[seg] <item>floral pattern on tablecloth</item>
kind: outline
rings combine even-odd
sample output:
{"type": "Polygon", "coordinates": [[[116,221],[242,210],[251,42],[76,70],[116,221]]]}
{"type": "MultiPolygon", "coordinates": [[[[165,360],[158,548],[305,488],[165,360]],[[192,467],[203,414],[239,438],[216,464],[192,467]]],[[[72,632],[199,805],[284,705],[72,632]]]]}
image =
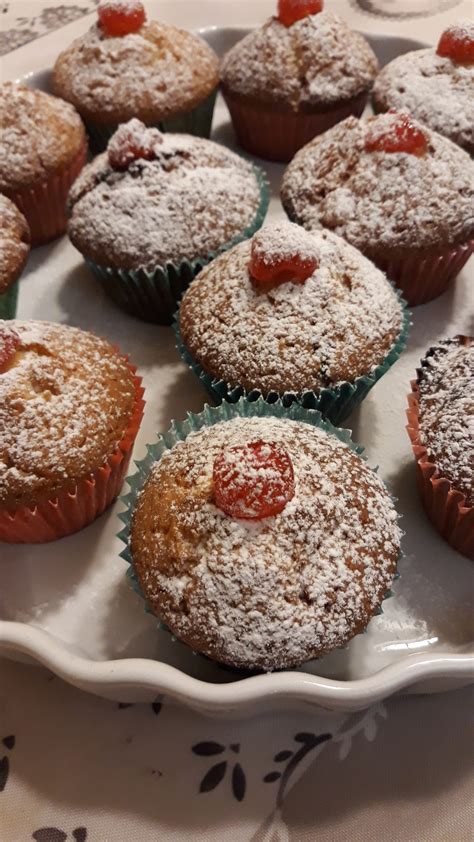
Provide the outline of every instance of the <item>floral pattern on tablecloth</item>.
{"type": "Polygon", "coordinates": [[[29,15],[17,15],[15,0],[0,3],[0,19],[2,23],[0,34],[0,56],[20,47],[87,14],[91,13],[97,6],[99,0],[66,0],[60,5],[46,5],[41,8],[42,4],[35,2],[34,6],[30,3],[33,13],[29,15]]]}

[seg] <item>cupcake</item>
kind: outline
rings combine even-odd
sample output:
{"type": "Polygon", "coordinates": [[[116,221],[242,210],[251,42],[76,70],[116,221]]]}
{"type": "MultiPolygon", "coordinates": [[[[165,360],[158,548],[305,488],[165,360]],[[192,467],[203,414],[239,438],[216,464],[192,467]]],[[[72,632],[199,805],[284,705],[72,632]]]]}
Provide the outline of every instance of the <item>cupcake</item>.
{"type": "Polygon", "coordinates": [[[419,368],[409,397],[408,430],[416,460],[419,490],[426,513],[437,530],[456,550],[474,561],[474,337],[457,336],[452,339],[443,340],[428,351],[419,368]]]}
{"type": "Polygon", "coordinates": [[[24,217],[13,203],[6,197],[0,194],[0,319],[9,319],[15,317],[18,292],[18,279],[26,262],[30,248],[30,234],[28,225],[24,217]]]}
{"type": "Polygon", "coordinates": [[[71,191],[69,198],[70,220],[68,230],[72,242],[82,254],[107,292],[123,310],[144,320],[160,323],[170,323],[178,300],[191,279],[218,253],[249,236],[261,225],[268,205],[268,190],[262,172],[224,147],[211,141],[187,135],[163,134],[156,129],[147,128],[136,119],[121,126],[109,143],[108,150],[85,169],[71,191]]]}
{"type": "Polygon", "coordinates": [[[474,21],[464,21],[448,27],[442,34],[437,47],[410,52],[397,57],[382,70],[375,83],[373,90],[373,102],[376,110],[383,112],[392,108],[408,111],[412,116],[473,154],[474,148],[474,21]]]}
{"type": "Polygon", "coordinates": [[[296,400],[309,408],[317,408],[334,423],[339,423],[353,410],[397,358],[404,347],[408,320],[402,303],[384,274],[344,240],[327,231],[307,231],[291,222],[265,225],[251,240],[238,245],[206,267],[184,296],[179,311],[179,347],[183,357],[208,389],[215,400],[236,400],[243,394],[253,401],[261,395],[270,403],[281,397],[286,405],[296,400]]]}
{"type": "Polygon", "coordinates": [[[269,19],[262,27],[251,32],[225,55],[221,64],[221,86],[240,146],[253,154],[276,161],[289,161],[297,151],[309,141],[350,115],[361,116],[378,69],[376,56],[363,36],[351,30],[339,15],[322,11],[322,0],[309,0],[303,4],[298,0],[279,0],[277,16],[269,19]]]}
{"type": "Polygon", "coordinates": [[[67,227],[66,201],[69,188],[85,163],[87,155],[87,145],[84,127],[80,118],[72,106],[39,90],[34,90],[12,83],[0,84],[0,192],[8,196],[25,216],[30,229],[32,245],[40,245],[62,234],[67,227]]]}
{"type": "Polygon", "coordinates": [[[199,653],[233,668],[271,670],[294,667],[344,645],[365,627],[378,609],[395,575],[400,548],[400,534],[394,505],[380,478],[362,461],[347,433],[322,422],[319,413],[258,402],[250,405],[244,400],[235,406],[207,410],[172,429],[149,453],[131,484],[136,489],[128,498],[129,511],[122,516],[128,525],[121,537],[130,542],[124,555],[130,560],[141,591],[150,609],[167,625],[172,634],[199,653]]]}
{"type": "Polygon", "coordinates": [[[183,132],[209,137],[216,93],[219,80],[217,55],[202,39],[183,30],[153,21],[147,22],[143,5],[139,0],[103,0],[99,5],[97,23],[59,55],[54,67],[52,84],[54,92],[75,106],[86,123],[92,147],[95,152],[103,151],[119,124],[136,117],[147,125],[156,126],[162,131],[183,132]]]}
{"type": "Polygon", "coordinates": [[[143,413],[143,391],[134,368],[107,342],[89,333],[64,325],[45,322],[12,320],[0,322],[0,510],[0,541],[11,543],[36,543],[54,540],[81,529],[100,515],[118,495],[127,470],[133,445],[143,413]]]}
{"type": "Polygon", "coordinates": [[[296,155],[284,174],[281,194],[284,207],[290,219],[310,229],[323,226],[342,236],[359,249],[387,274],[400,288],[409,304],[420,304],[439,296],[456,277],[474,249],[474,164],[467,153],[447,139],[410,119],[406,114],[389,113],[361,121],[349,118],[309,144],[296,155]]]}

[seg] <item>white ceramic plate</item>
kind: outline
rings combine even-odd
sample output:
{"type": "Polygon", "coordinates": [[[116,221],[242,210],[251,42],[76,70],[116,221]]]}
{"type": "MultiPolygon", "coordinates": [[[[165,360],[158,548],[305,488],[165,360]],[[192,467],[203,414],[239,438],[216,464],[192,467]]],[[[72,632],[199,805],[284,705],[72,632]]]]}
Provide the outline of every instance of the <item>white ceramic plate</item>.
{"type": "MultiPolygon", "coordinates": [[[[364,445],[371,464],[380,466],[380,471],[398,498],[406,533],[400,579],[395,586],[395,596],[384,604],[384,614],[373,619],[366,634],[358,636],[344,651],[338,651],[297,671],[241,678],[195,655],[157,628],[154,618],[144,612],[142,602],[125,581],[126,564],[118,557],[122,546],[116,535],[121,502],[83,532],[56,543],[34,547],[1,546],[0,651],[14,658],[39,661],[70,683],[89,691],[119,701],[153,700],[159,692],[205,711],[239,713],[289,701],[346,710],[360,708],[400,690],[435,691],[469,683],[474,676],[472,596],[474,585],[474,566],[446,545],[427,522],[417,496],[414,466],[405,427],[406,393],[419,360],[429,346],[443,336],[469,332],[469,276],[473,261],[451,290],[437,300],[416,310],[407,351],[348,421],[355,439],[364,445]]],[[[170,420],[201,409],[206,397],[198,382],[178,359],[171,330],[141,323],[121,313],[106,299],[66,237],[33,252],[21,285],[19,316],[62,321],[95,331],[121,346],[138,366],[146,387],[147,409],[133,455],[143,457],[146,443],[168,427],[170,420]]],[[[368,36],[383,64],[397,54],[424,45],[398,37],[368,36]]],[[[223,52],[246,31],[216,26],[204,33],[218,52],[223,52]]],[[[217,102],[214,138],[233,147],[233,133],[222,101],[217,102]]],[[[284,216],[277,196],[283,167],[262,162],[274,187],[270,217],[284,216]]],[[[47,86],[47,73],[23,74],[32,86],[47,86]]]]}

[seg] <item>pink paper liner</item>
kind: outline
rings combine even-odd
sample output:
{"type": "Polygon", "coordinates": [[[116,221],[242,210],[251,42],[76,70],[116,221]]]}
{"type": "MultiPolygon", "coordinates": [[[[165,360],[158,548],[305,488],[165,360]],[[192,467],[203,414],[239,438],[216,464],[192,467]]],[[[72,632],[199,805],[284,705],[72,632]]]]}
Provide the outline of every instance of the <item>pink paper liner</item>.
{"type": "Polygon", "coordinates": [[[388,259],[372,258],[374,263],[386,273],[402,292],[409,306],[414,306],[425,303],[434,299],[443,293],[460,272],[474,250],[474,238],[465,243],[439,250],[434,253],[432,249],[419,249],[419,253],[409,257],[392,260],[388,259]]]}
{"type": "Polygon", "coordinates": [[[100,516],[111,504],[119,494],[127,473],[134,443],[143,416],[144,406],[142,379],[136,375],[136,368],[128,363],[129,368],[134,375],[135,393],[135,404],[133,414],[121,440],[116,449],[102,466],[93,471],[90,475],[68,483],[49,498],[45,499],[33,507],[25,506],[13,511],[0,510],[0,541],[11,543],[42,543],[55,540],[80,530],[100,516]]]}
{"type": "Polygon", "coordinates": [[[407,429],[412,445],[417,467],[417,478],[420,495],[426,512],[433,525],[446,541],[456,550],[470,559],[474,561],[474,506],[466,505],[466,496],[455,489],[450,481],[440,474],[435,464],[429,460],[426,447],[420,442],[419,415],[419,392],[418,383],[415,379],[411,384],[412,391],[408,396],[409,407],[407,411],[408,424],[407,429]]]}
{"type": "Polygon", "coordinates": [[[360,117],[365,107],[369,94],[365,92],[341,105],[323,112],[311,113],[278,110],[268,106],[247,101],[223,87],[222,92],[230,113],[239,144],[250,153],[269,160],[288,162],[292,159],[296,152],[316,136],[322,133],[349,116],[360,117]]]}
{"type": "Polygon", "coordinates": [[[87,145],[85,142],[70,166],[44,180],[29,187],[14,191],[5,191],[6,195],[10,198],[25,216],[29,224],[31,235],[31,245],[35,246],[43,244],[59,236],[65,232],[67,225],[66,203],[69,190],[87,160],[87,145]]]}

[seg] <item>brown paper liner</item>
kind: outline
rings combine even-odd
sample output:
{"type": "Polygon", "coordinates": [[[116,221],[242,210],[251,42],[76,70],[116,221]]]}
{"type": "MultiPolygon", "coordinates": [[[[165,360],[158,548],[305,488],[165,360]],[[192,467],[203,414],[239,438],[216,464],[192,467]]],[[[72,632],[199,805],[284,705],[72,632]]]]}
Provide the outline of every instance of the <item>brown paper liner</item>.
{"type": "Polygon", "coordinates": [[[279,110],[271,106],[249,100],[222,87],[222,92],[230,113],[239,144],[248,152],[265,159],[283,162],[289,162],[299,149],[315,137],[349,116],[360,117],[365,107],[369,94],[365,92],[339,105],[320,112],[297,112],[290,110],[279,110]]]}
{"type": "Polygon", "coordinates": [[[35,246],[43,244],[59,236],[65,232],[67,225],[66,203],[69,190],[87,160],[87,144],[85,143],[75,157],[70,166],[44,180],[29,187],[17,190],[5,191],[6,195],[10,198],[25,216],[29,224],[31,235],[31,245],[35,246]]]}
{"type": "Polygon", "coordinates": [[[418,383],[415,379],[411,384],[412,392],[408,395],[407,428],[416,462],[418,487],[425,510],[434,527],[451,546],[469,559],[474,560],[474,506],[466,505],[465,495],[455,489],[450,481],[440,474],[435,464],[430,461],[426,448],[420,441],[419,416],[419,392],[418,383]]]}
{"type": "Polygon", "coordinates": [[[129,423],[116,449],[108,458],[104,465],[96,469],[90,475],[68,483],[49,498],[43,500],[33,507],[24,506],[14,511],[0,511],[0,541],[11,543],[42,543],[55,540],[80,530],[96,519],[109,507],[119,494],[126,476],[134,443],[143,415],[145,403],[141,377],[136,375],[136,368],[129,363],[129,368],[134,373],[135,395],[135,407],[129,423]]]}
{"type": "Polygon", "coordinates": [[[410,256],[396,259],[372,257],[374,263],[385,272],[401,291],[409,306],[414,306],[425,303],[434,299],[443,293],[460,272],[474,250],[474,239],[455,246],[450,246],[440,250],[426,249],[413,250],[410,256]]]}

